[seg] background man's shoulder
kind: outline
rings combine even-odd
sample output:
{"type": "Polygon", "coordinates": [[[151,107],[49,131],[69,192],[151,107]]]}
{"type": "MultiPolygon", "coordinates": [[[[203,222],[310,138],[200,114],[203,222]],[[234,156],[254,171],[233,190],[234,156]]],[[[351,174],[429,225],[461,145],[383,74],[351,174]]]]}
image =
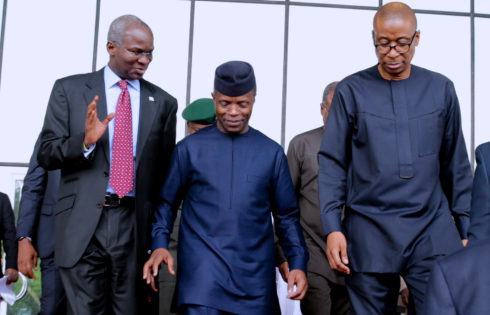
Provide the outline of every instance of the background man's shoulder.
{"type": "Polygon", "coordinates": [[[476,151],[480,151],[483,155],[487,156],[490,155],[490,142],[485,142],[487,143],[480,144],[476,149],[476,151]]]}
{"type": "Polygon", "coordinates": [[[291,146],[295,147],[304,143],[307,142],[314,137],[317,137],[323,135],[323,127],[317,127],[319,128],[312,129],[305,132],[299,134],[293,137],[289,144],[289,146],[291,146]]]}

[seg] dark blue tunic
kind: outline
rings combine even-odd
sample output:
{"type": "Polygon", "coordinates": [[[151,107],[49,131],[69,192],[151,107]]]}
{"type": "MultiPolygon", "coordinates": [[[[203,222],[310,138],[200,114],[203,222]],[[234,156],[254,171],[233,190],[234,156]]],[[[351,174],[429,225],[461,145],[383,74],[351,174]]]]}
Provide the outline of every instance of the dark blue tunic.
{"type": "Polygon", "coordinates": [[[461,127],[459,104],[452,82],[444,76],[413,65],[409,79],[391,82],[382,78],[375,66],[347,77],[338,85],[332,104],[319,155],[319,189],[323,226],[326,234],[335,231],[341,231],[341,212],[344,204],[346,208],[343,228],[348,242],[348,252],[353,271],[393,273],[400,272],[409,265],[436,254],[447,254],[461,247],[461,238],[466,238],[469,220],[472,177],[461,127]]]}
{"type": "Polygon", "coordinates": [[[204,129],[178,143],[173,155],[168,176],[161,193],[161,202],[156,213],[156,221],[153,226],[153,248],[167,248],[170,234],[179,204],[183,200],[178,252],[178,304],[199,304],[234,313],[271,314],[276,310],[276,296],[272,212],[280,242],[291,268],[305,270],[308,256],[299,222],[299,213],[285,155],[280,146],[253,128],[243,135],[223,134],[215,125],[204,129]]]}

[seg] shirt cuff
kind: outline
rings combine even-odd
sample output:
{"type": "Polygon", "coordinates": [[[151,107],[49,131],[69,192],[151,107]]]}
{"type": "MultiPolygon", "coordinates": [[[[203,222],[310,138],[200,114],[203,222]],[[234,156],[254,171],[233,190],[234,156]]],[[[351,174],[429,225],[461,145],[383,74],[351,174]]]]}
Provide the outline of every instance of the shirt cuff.
{"type": "Polygon", "coordinates": [[[83,151],[84,157],[88,159],[88,158],[90,155],[94,150],[96,146],[96,144],[94,144],[89,148],[87,149],[84,143],[83,145],[83,151]]]}

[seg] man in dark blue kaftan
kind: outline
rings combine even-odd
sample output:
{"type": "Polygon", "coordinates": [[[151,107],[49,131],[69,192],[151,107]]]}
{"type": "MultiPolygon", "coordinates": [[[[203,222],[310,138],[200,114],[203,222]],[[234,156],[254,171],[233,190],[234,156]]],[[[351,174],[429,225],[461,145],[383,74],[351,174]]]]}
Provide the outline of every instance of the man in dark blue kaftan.
{"type": "Polygon", "coordinates": [[[177,303],[188,314],[198,314],[205,311],[211,314],[273,314],[278,311],[275,282],[274,239],[271,212],[274,219],[281,246],[288,260],[291,270],[288,280],[290,288],[296,285],[296,291],[290,293],[290,298],[301,299],[307,288],[305,272],[308,255],[299,221],[299,212],[285,154],[279,145],[258,131],[248,126],[256,91],[255,80],[252,67],[246,62],[232,61],[217,67],[213,97],[216,107],[217,123],[185,138],[176,146],[168,176],[161,193],[161,202],[156,213],[156,221],[153,226],[153,254],[145,266],[144,275],[149,283],[153,282],[159,263],[166,262],[173,273],[173,259],[166,250],[177,209],[182,199],[183,203],[178,250],[177,303]]]}
{"type": "Polygon", "coordinates": [[[331,267],[347,273],[346,282],[354,314],[394,314],[399,285],[399,275],[403,276],[410,291],[410,313],[420,313],[424,300],[425,289],[432,265],[436,257],[449,254],[462,247],[468,231],[472,176],[462,132],[459,104],[452,82],[442,75],[410,64],[420,37],[413,11],[403,3],[389,3],[379,10],[374,19],[373,39],[379,61],[378,65],[349,76],[339,83],[332,104],[319,155],[319,193],[324,231],[327,236],[327,253],[331,267]],[[341,211],[345,205],[345,220],[341,226],[341,211]]]}

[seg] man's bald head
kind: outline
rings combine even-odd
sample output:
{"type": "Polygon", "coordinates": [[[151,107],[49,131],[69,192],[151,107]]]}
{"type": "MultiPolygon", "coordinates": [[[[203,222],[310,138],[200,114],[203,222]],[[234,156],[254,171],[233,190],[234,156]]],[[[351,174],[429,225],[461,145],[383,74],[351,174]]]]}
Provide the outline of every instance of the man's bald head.
{"type": "Polygon", "coordinates": [[[391,2],[381,7],[374,16],[373,25],[374,30],[376,31],[378,23],[382,22],[383,23],[404,23],[409,22],[413,27],[414,32],[417,28],[417,20],[414,11],[407,5],[401,2],[391,2]]]}

